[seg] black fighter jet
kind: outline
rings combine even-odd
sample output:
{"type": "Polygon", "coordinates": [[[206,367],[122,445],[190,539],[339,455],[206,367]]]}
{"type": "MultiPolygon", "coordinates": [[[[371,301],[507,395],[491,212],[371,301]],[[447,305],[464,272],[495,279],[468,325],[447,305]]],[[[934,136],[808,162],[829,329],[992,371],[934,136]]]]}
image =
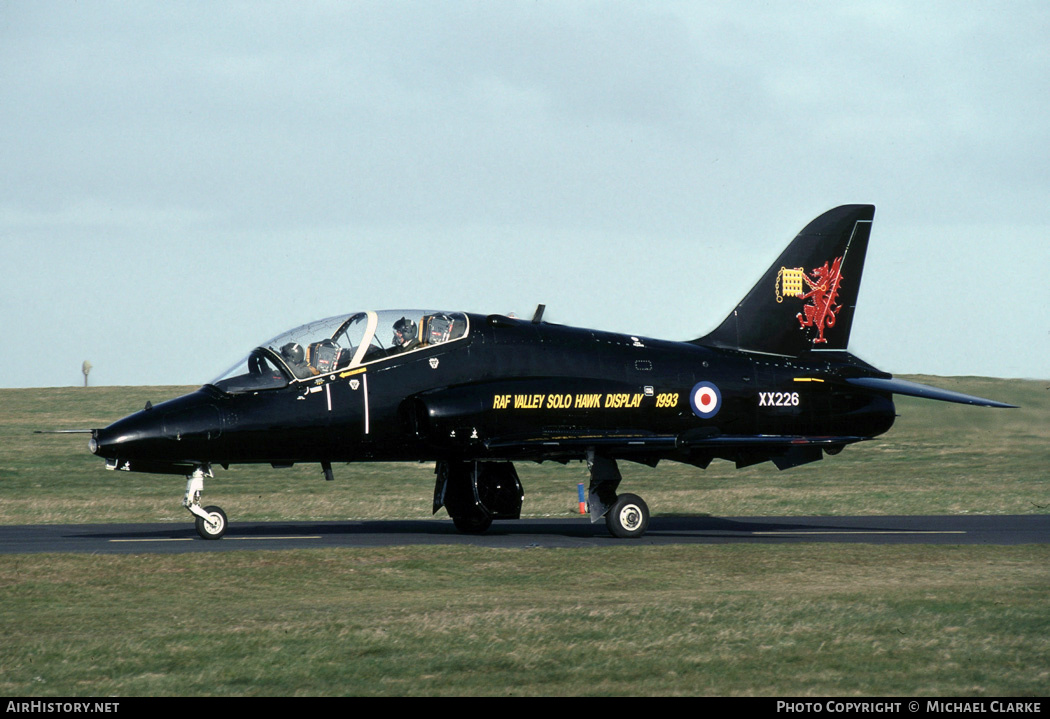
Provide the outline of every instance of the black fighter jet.
{"type": "Polygon", "coordinates": [[[875,207],[851,204],[830,210],[805,227],[726,319],[706,337],[680,342],[544,323],[542,305],[531,319],[435,310],[361,311],[317,321],[286,332],[252,349],[243,361],[193,393],[152,406],[91,433],[90,450],[106,460],[108,469],[186,475],[184,505],[196,518],[197,532],[205,539],[221,539],[229,524],[222,508],[200,504],[204,479],[234,463],[319,464],[330,481],[333,462],[435,461],[434,513],[443,506],[461,532],[484,532],[495,519],[519,519],[524,494],[513,461],[587,461],[590,471],[589,511],[593,522],[603,518],[616,537],[639,537],[646,531],[650,513],[642,498],[618,492],[620,459],[654,466],[665,458],[705,468],[716,457],[743,467],[771,460],[780,470],[811,462],[888,431],[895,419],[894,394],[996,407],[1010,405],[896,379],[846,352],[875,207]]]}

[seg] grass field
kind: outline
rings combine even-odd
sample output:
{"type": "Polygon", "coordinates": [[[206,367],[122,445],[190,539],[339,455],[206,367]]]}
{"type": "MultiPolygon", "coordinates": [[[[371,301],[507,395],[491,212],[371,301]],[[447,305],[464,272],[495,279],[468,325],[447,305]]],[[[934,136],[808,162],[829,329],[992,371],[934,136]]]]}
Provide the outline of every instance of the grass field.
{"type": "MultiPolygon", "coordinates": [[[[1043,546],[720,545],[661,548],[619,544],[609,548],[578,550],[433,547],[123,556],[0,555],[0,694],[12,696],[184,695],[809,695],[1047,695],[1050,690],[1050,548],[1043,546]]],[[[770,515],[841,514],[1026,514],[1050,512],[1050,382],[953,378],[914,378],[1022,405],[1018,410],[993,410],[899,398],[897,425],[886,435],[818,463],[783,472],[763,466],[738,471],[719,461],[706,471],[668,463],[653,468],[625,465],[623,489],[643,495],[655,514],[770,515]]],[[[109,472],[86,449],[86,436],[32,435],[34,429],[100,426],[185,388],[0,389],[0,524],[190,520],[180,503],[184,482],[179,478],[109,472]]],[[[336,482],[324,482],[319,467],[234,467],[207,483],[205,499],[224,507],[232,520],[418,518],[430,516],[433,466],[394,464],[336,466],[336,482]]],[[[576,510],[576,484],[587,480],[583,465],[519,465],[526,496],[525,517],[567,516],[576,510]]]]}

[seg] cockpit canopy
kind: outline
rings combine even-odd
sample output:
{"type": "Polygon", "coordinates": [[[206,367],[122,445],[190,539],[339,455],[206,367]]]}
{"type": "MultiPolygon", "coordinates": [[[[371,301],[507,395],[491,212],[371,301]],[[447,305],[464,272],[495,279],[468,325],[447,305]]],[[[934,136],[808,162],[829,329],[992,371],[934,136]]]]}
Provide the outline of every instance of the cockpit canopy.
{"type": "Polygon", "coordinates": [[[392,357],[464,338],[468,333],[468,320],[466,314],[420,310],[388,310],[379,312],[368,311],[332,317],[303,325],[277,336],[256,348],[242,361],[210,383],[224,392],[234,394],[283,387],[294,381],[310,380],[392,357]]]}

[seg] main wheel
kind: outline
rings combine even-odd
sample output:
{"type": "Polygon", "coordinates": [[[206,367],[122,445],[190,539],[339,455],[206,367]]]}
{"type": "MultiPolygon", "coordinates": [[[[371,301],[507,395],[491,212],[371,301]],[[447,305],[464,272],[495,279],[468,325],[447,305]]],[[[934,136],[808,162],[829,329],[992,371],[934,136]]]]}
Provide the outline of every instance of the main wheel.
{"type": "Polygon", "coordinates": [[[208,515],[208,521],[201,517],[196,517],[196,530],[202,539],[211,540],[217,540],[222,538],[226,532],[228,525],[227,518],[223,510],[217,506],[208,506],[203,509],[208,515]]]}
{"type": "Polygon", "coordinates": [[[605,516],[608,529],[615,536],[621,538],[637,538],[642,536],[647,528],[650,514],[646,504],[639,496],[632,494],[625,494],[619,496],[605,516]]]}
{"type": "Polygon", "coordinates": [[[492,523],[492,517],[485,512],[479,512],[466,516],[454,517],[453,522],[456,528],[461,532],[467,534],[481,534],[488,530],[492,523]]]}

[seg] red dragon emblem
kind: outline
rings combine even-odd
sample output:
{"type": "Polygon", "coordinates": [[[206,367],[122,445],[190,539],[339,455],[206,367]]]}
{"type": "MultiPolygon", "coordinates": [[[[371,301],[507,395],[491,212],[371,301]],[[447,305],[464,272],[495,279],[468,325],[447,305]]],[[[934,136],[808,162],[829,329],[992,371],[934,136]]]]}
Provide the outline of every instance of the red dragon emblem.
{"type": "Polygon", "coordinates": [[[843,257],[839,257],[807,273],[802,267],[791,269],[782,267],[777,277],[776,286],[776,302],[783,302],[783,296],[795,297],[808,302],[796,316],[800,324],[800,328],[817,327],[817,335],[813,340],[813,344],[825,344],[824,330],[835,326],[836,315],[841,309],[841,305],[837,303],[842,278],[841,271],[843,257]]]}

